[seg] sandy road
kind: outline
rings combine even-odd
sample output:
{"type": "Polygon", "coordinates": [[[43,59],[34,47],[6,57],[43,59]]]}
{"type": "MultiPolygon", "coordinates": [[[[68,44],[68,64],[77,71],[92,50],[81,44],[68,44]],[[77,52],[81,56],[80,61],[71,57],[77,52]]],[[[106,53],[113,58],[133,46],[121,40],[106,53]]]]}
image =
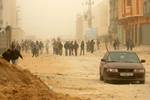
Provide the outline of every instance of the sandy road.
{"type": "Polygon", "coordinates": [[[84,98],[90,98],[93,100],[149,100],[150,96],[150,60],[149,56],[150,54],[146,53],[141,53],[139,52],[140,57],[145,57],[143,58],[148,59],[146,64],[144,64],[146,68],[147,72],[146,73],[146,84],[142,85],[134,84],[119,85],[109,84],[99,81],[99,66],[100,58],[101,58],[103,54],[82,56],[76,57],[64,57],[48,55],[43,55],[38,58],[33,58],[29,55],[25,55],[24,60],[20,61],[19,65],[23,66],[25,69],[29,69],[32,73],[37,74],[48,86],[54,90],[54,91],[72,95],[73,96],[78,96],[84,98]]]}

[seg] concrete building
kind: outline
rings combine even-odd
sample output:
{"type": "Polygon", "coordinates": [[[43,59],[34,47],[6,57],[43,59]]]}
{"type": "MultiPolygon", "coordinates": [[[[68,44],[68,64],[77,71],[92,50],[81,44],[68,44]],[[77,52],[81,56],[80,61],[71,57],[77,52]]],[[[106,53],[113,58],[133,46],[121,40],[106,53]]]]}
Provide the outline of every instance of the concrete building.
{"type": "Polygon", "coordinates": [[[110,42],[117,38],[119,39],[119,40],[123,45],[125,43],[124,36],[125,31],[124,31],[122,26],[119,24],[118,15],[118,1],[120,0],[109,0],[109,11],[110,15],[109,20],[110,20],[109,29],[109,36],[110,42]]]}
{"type": "Polygon", "coordinates": [[[6,24],[7,23],[6,20],[8,18],[6,15],[5,17],[6,13],[5,14],[6,10],[5,8],[7,7],[5,6],[6,2],[5,4],[6,0],[0,0],[0,53],[2,53],[5,49],[9,47],[11,40],[10,27],[7,27],[6,24]],[[7,28],[7,33],[6,30],[6,26],[7,28]]]}
{"type": "Polygon", "coordinates": [[[118,18],[118,11],[117,13],[118,7],[118,0],[109,0],[109,4],[110,8],[109,10],[110,16],[110,20],[109,31],[109,35],[113,38],[115,38],[117,34],[118,18]]]}
{"type": "Polygon", "coordinates": [[[76,18],[76,39],[81,40],[85,39],[84,38],[84,34],[83,30],[84,24],[84,19],[83,15],[77,15],[76,18]]]}
{"type": "MultiPolygon", "coordinates": [[[[109,5],[108,1],[110,0],[104,0],[102,1],[98,4],[93,6],[92,9],[92,31],[95,31],[96,29],[96,38],[100,37],[100,36],[108,33],[109,21],[109,5]]],[[[77,19],[76,24],[77,22],[76,27],[77,32],[76,30],[76,32],[78,37],[82,39],[86,39],[87,38],[87,34],[90,29],[88,23],[88,11],[84,13],[79,16],[77,16],[78,21],[77,19]],[[81,33],[83,34],[80,34],[81,33]]],[[[93,37],[95,37],[95,34],[92,34],[94,35],[93,37]]],[[[92,35],[91,33],[91,38],[92,36],[92,35]]]]}
{"type": "Polygon", "coordinates": [[[128,39],[132,39],[135,45],[146,44],[150,44],[150,38],[149,40],[150,34],[150,15],[149,17],[150,13],[150,7],[149,9],[150,5],[149,0],[118,0],[118,19],[119,23],[123,28],[125,32],[124,35],[124,40],[126,41],[128,39]]]}
{"type": "Polygon", "coordinates": [[[103,35],[108,34],[109,20],[109,5],[108,0],[104,0],[102,1],[97,5],[95,7],[94,6],[92,10],[93,16],[93,21],[92,19],[93,24],[93,28],[94,26],[97,30],[97,35],[99,36],[103,35]]]}
{"type": "Polygon", "coordinates": [[[8,48],[11,42],[12,41],[17,39],[18,40],[21,36],[22,31],[17,25],[17,19],[16,4],[16,0],[0,0],[0,49],[8,48]]]}
{"type": "Polygon", "coordinates": [[[144,16],[146,16],[150,17],[150,0],[144,0],[144,16]]]}
{"type": "Polygon", "coordinates": [[[17,13],[16,4],[16,0],[0,0],[1,4],[0,2],[0,10],[1,8],[0,13],[0,27],[5,28],[8,26],[11,26],[12,31],[12,35],[11,33],[12,40],[18,39],[21,38],[22,34],[22,30],[20,28],[17,24],[17,13]]]}

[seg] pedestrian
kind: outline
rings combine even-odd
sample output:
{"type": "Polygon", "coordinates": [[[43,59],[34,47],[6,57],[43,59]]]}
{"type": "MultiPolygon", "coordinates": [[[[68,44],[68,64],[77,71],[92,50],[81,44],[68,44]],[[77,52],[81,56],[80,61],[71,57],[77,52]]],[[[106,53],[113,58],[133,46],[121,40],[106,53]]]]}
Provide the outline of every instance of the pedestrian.
{"type": "Polygon", "coordinates": [[[89,39],[86,43],[86,51],[89,52],[90,52],[90,43],[89,39]]]}
{"type": "Polygon", "coordinates": [[[90,45],[90,50],[92,54],[94,51],[94,46],[95,44],[94,40],[91,40],[90,45]]]}
{"type": "Polygon", "coordinates": [[[77,41],[74,42],[74,46],[75,56],[79,55],[78,54],[78,50],[79,46],[77,42],[77,41]]]}
{"type": "Polygon", "coordinates": [[[68,56],[69,44],[69,42],[67,40],[64,45],[65,52],[65,56],[68,56]]]}
{"type": "Polygon", "coordinates": [[[74,56],[74,51],[73,53],[74,49],[74,45],[72,40],[70,46],[71,52],[71,56],[74,56]]]}
{"type": "Polygon", "coordinates": [[[61,41],[59,41],[58,44],[59,55],[62,56],[63,50],[63,45],[61,41]]]}
{"type": "Polygon", "coordinates": [[[44,46],[43,42],[41,40],[39,43],[39,50],[40,54],[43,54],[44,46]]]}
{"type": "Polygon", "coordinates": [[[36,44],[33,42],[31,46],[32,56],[32,57],[36,57],[36,44]]]}
{"type": "Polygon", "coordinates": [[[100,40],[97,39],[97,43],[96,41],[97,45],[97,48],[99,51],[100,47],[100,40]]]}
{"type": "Polygon", "coordinates": [[[36,41],[35,48],[35,52],[37,58],[39,55],[40,49],[40,45],[39,41],[36,41]]]}
{"type": "Polygon", "coordinates": [[[45,50],[46,48],[46,53],[49,54],[49,41],[47,41],[45,47],[46,47],[45,50]]]}
{"type": "Polygon", "coordinates": [[[134,44],[132,40],[130,39],[129,38],[126,42],[127,51],[131,50],[131,52],[134,46],[134,44]]]}
{"type": "Polygon", "coordinates": [[[80,55],[84,55],[85,53],[85,46],[84,41],[82,41],[80,47],[80,55]]]}
{"type": "Polygon", "coordinates": [[[115,51],[117,48],[117,43],[115,39],[113,45],[115,51]]]}
{"type": "Polygon", "coordinates": [[[9,62],[10,62],[11,58],[11,49],[7,49],[7,51],[6,51],[2,54],[2,58],[9,62]]]}
{"type": "Polygon", "coordinates": [[[10,56],[12,63],[13,64],[17,64],[17,63],[19,56],[22,60],[23,58],[19,50],[18,50],[14,47],[13,46],[10,54],[10,56]]]}
{"type": "Polygon", "coordinates": [[[52,42],[53,50],[53,55],[57,54],[56,53],[56,49],[57,49],[56,45],[56,41],[57,40],[53,39],[53,44],[52,42]]]}
{"type": "Polygon", "coordinates": [[[69,56],[72,56],[72,49],[73,45],[71,40],[68,45],[69,49],[69,56]]]}
{"type": "Polygon", "coordinates": [[[114,49],[115,50],[119,50],[120,42],[118,38],[117,37],[114,41],[113,45],[114,49]]]}

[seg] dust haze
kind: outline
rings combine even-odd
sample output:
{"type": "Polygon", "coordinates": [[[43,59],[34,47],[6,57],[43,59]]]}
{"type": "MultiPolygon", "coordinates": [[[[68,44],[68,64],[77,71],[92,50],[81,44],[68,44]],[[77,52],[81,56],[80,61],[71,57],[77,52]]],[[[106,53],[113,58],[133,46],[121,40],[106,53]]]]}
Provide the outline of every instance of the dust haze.
{"type": "MultiPolygon", "coordinates": [[[[66,37],[73,38],[75,35],[75,29],[76,15],[79,13],[84,12],[85,9],[87,9],[86,2],[86,0],[17,0],[17,4],[19,16],[20,19],[19,22],[20,25],[27,35],[33,35],[41,38],[41,37],[45,38],[49,37],[50,38],[62,37],[66,37]]],[[[94,4],[96,5],[97,3],[101,1],[102,0],[95,0],[94,4]]]]}

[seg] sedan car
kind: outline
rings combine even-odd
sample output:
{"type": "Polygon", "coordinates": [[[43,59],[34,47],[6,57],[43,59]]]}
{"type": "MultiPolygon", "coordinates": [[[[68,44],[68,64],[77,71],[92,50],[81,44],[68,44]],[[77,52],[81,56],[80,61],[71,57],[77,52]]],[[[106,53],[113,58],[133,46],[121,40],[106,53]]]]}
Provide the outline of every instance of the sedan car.
{"type": "Polygon", "coordinates": [[[137,82],[143,84],[145,83],[145,69],[143,65],[141,64],[145,62],[145,60],[140,60],[136,53],[135,52],[121,51],[111,51],[106,53],[105,53],[104,57],[101,59],[100,68],[99,67],[100,71],[100,80],[104,80],[104,82],[119,82],[117,81],[126,82],[137,82]]]}

